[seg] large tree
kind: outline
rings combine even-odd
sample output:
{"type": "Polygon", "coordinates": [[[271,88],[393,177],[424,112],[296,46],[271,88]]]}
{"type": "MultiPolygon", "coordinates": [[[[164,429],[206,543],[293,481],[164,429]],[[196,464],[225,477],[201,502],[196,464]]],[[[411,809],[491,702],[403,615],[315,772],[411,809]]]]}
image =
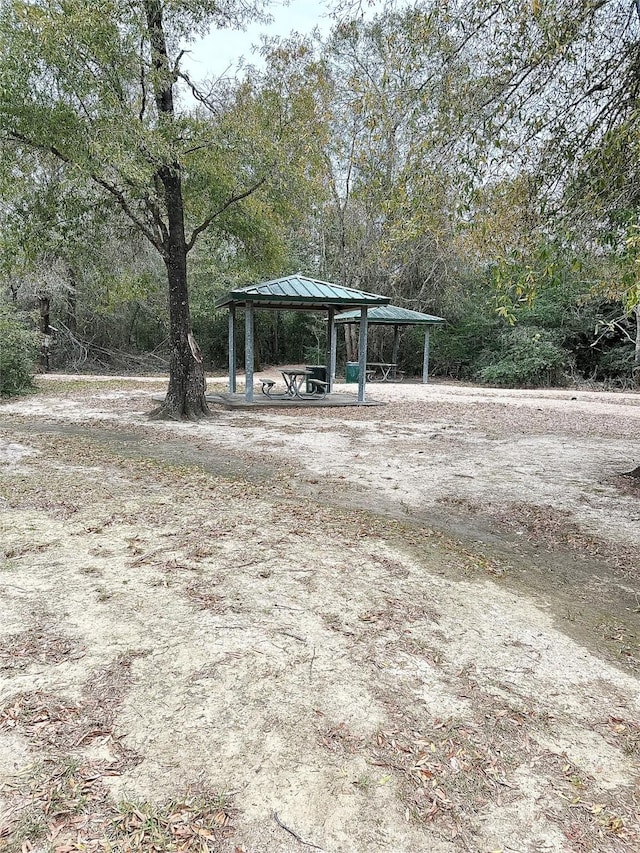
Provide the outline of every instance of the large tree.
{"type": "MultiPolygon", "coordinates": [[[[373,19],[338,23],[324,46],[327,86],[325,95],[330,133],[325,147],[326,179],[331,191],[331,204],[327,205],[325,252],[327,274],[355,286],[388,294],[396,303],[419,310],[441,310],[446,293],[461,279],[454,226],[458,194],[457,184],[463,173],[452,135],[442,122],[448,118],[443,106],[448,82],[441,66],[449,47],[447,16],[437,9],[397,8],[390,4],[373,19]]],[[[345,327],[348,351],[356,345],[345,327]]]]}
{"type": "Polygon", "coordinates": [[[222,3],[205,0],[124,2],[120,0],[1,0],[0,5],[0,137],[5,160],[16,162],[34,153],[62,164],[70,180],[90,183],[113,200],[135,228],[159,252],[167,273],[170,328],[170,377],[167,395],[158,415],[172,418],[197,417],[207,412],[202,359],[192,333],[187,278],[187,257],[200,235],[264,183],[267,165],[258,159],[239,161],[238,123],[226,119],[233,94],[226,90],[210,93],[198,89],[182,68],[185,44],[210,27],[238,26],[262,14],[263,0],[230,0],[222,3]],[[184,106],[193,97],[207,108],[205,113],[184,106]]]}

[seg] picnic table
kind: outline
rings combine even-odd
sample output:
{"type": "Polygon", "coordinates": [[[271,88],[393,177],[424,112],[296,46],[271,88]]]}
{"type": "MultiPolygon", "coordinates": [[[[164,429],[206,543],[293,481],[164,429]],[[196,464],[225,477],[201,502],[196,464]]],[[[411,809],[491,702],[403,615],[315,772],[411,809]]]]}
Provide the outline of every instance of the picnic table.
{"type": "Polygon", "coordinates": [[[303,387],[306,383],[307,377],[312,376],[311,371],[304,369],[285,369],[280,371],[282,375],[286,388],[286,393],[292,397],[301,397],[304,392],[303,387]]]}
{"type": "Polygon", "coordinates": [[[378,363],[370,362],[366,364],[366,376],[367,380],[372,382],[377,381],[385,382],[403,378],[405,372],[397,370],[397,363],[378,363]]]}
{"type": "Polygon", "coordinates": [[[298,399],[302,400],[321,399],[326,396],[328,383],[313,378],[313,372],[306,369],[282,369],[281,373],[286,389],[284,393],[274,393],[275,381],[262,379],[262,392],[271,399],[298,399]],[[305,392],[307,385],[311,388],[311,392],[305,392]]]}

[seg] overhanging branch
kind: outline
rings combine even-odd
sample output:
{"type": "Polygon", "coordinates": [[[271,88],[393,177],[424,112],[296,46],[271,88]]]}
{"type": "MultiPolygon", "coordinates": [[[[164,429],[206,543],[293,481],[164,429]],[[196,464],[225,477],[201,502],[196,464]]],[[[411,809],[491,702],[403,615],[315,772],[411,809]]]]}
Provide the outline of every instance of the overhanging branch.
{"type": "MultiPolygon", "coordinates": [[[[109,193],[116,201],[123,212],[158,251],[163,254],[164,248],[162,243],[148,226],[135,212],[120,189],[94,172],[89,171],[89,176],[93,181],[109,193]]],[[[9,131],[9,136],[16,141],[28,146],[33,149],[42,151],[52,155],[62,162],[68,165],[73,165],[73,161],[53,144],[46,144],[40,143],[16,131],[9,131]]]]}
{"type": "Polygon", "coordinates": [[[131,208],[124,195],[119,189],[104,179],[92,173],[91,178],[99,185],[105,189],[116,201],[125,214],[136,226],[140,231],[159,252],[164,256],[164,248],[162,243],[144,221],[139,218],[131,208]]]}
{"type": "Polygon", "coordinates": [[[266,177],[263,177],[251,187],[242,193],[232,195],[222,206],[209,216],[198,226],[193,231],[189,240],[187,241],[186,250],[188,252],[193,248],[198,236],[208,228],[216,218],[234,204],[248,197],[260,188],[266,181],[266,177]]]}

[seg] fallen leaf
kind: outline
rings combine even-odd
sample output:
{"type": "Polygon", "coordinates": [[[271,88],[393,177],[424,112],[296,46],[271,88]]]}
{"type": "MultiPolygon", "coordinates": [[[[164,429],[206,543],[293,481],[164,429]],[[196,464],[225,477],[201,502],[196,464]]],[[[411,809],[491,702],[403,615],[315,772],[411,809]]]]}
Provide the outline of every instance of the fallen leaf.
{"type": "Polygon", "coordinates": [[[620,817],[614,817],[609,819],[607,826],[608,830],[614,833],[619,833],[624,827],[624,823],[620,817]]]}

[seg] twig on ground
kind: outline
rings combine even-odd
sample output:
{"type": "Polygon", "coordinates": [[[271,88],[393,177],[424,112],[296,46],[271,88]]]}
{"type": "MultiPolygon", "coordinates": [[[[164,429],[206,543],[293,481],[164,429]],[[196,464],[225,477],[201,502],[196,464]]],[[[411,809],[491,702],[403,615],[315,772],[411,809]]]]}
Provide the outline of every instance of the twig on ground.
{"type": "Polygon", "coordinates": [[[288,826],[282,822],[277,813],[278,812],[273,811],[273,817],[279,826],[289,833],[291,835],[300,843],[305,846],[308,846],[318,850],[324,850],[320,846],[315,844],[315,843],[304,840],[300,835],[288,826]]]}
{"type": "Polygon", "coordinates": [[[313,649],[312,656],[310,660],[309,667],[309,679],[311,679],[312,675],[312,671],[313,665],[316,655],[316,648],[314,645],[313,649]]]}
{"type": "Polygon", "coordinates": [[[306,644],[306,639],[300,636],[290,632],[280,630],[279,633],[285,636],[295,639],[304,644],[306,644]]]}
{"type": "MultiPolygon", "coordinates": [[[[25,594],[29,594],[30,591],[22,587],[12,584],[3,583],[2,587],[5,588],[9,589],[10,588],[18,591],[25,594]]],[[[0,589],[0,593],[3,591],[1,587],[0,589]]]]}

